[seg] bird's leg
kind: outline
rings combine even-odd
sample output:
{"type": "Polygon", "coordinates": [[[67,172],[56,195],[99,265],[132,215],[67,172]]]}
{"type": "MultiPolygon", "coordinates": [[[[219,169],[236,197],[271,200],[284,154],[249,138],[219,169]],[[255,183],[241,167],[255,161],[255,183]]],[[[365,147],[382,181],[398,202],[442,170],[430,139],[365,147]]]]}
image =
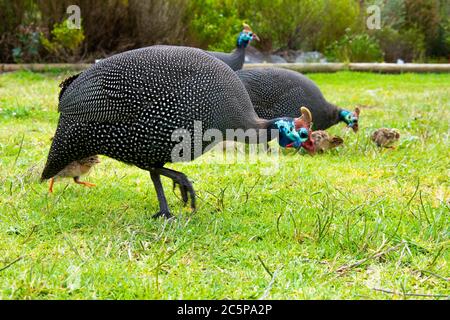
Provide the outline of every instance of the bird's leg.
{"type": "Polygon", "coordinates": [[[186,205],[188,201],[188,195],[186,187],[182,186],[184,185],[179,184],[174,180],[173,181],[173,192],[178,184],[182,198],[184,205],[186,205]]]}
{"type": "Polygon", "coordinates": [[[153,218],[157,218],[161,216],[163,216],[168,219],[172,217],[168,207],[167,202],[161,182],[160,177],[160,173],[153,169],[151,170],[150,171],[150,175],[156,191],[158,200],[159,201],[160,211],[154,215],[153,214],[153,218]]]}
{"type": "Polygon", "coordinates": [[[157,171],[161,175],[165,176],[173,180],[174,185],[179,185],[180,190],[183,198],[183,202],[186,204],[188,201],[188,194],[191,199],[191,209],[195,211],[196,207],[195,201],[196,195],[194,190],[192,184],[186,176],[185,174],[166,168],[158,168],[153,170],[157,171]]]}
{"type": "Polygon", "coordinates": [[[52,193],[53,193],[54,178],[51,178],[50,181],[49,188],[49,192],[52,193]]]}
{"type": "Polygon", "coordinates": [[[73,178],[75,183],[83,185],[87,187],[93,187],[97,185],[88,182],[82,181],[79,180],[79,176],[77,176],[73,178]]]}

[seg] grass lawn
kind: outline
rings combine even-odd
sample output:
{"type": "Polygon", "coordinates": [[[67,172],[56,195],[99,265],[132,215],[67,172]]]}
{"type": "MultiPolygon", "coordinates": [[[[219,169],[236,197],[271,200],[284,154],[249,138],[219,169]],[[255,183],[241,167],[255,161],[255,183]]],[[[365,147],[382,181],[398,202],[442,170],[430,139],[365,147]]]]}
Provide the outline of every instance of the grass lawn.
{"type": "MultiPolygon", "coordinates": [[[[159,210],[156,195],[148,173],[105,157],[85,180],[98,184],[95,188],[85,188],[67,180],[56,183],[54,194],[48,194],[48,184],[38,182],[57,123],[58,84],[69,74],[56,71],[48,73],[19,72],[0,75],[0,299],[271,299],[435,299],[449,297],[450,155],[449,133],[450,111],[450,74],[419,74],[385,75],[345,72],[309,75],[320,87],[329,101],[351,109],[358,104],[362,106],[359,134],[346,133],[344,146],[335,151],[313,157],[285,152],[274,175],[261,174],[262,163],[212,164],[207,161],[215,153],[209,153],[191,163],[168,165],[186,174],[193,182],[198,195],[198,211],[193,214],[183,207],[178,195],[171,192],[171,180],[163,179],[170,207],[177,220],[150,219],[159,210]],[[369,139],[372,130],[385,126],[400,129],[401,140],[396,150],[378,150],[369,139]]],[[[344,135],[342,124],[329,129],[331,133],[344,135]]]]}

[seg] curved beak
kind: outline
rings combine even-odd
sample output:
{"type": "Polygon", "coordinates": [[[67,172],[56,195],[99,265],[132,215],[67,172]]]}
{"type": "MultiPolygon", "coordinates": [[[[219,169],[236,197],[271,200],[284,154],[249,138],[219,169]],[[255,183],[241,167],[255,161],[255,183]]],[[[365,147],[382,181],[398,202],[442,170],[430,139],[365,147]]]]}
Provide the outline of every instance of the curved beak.
{"type": "Polygon", "coordinates": [[[313,155],[315,153],[315,149],[313,141],[312,142],[311,137],[309,137],[308,140],[302,143],[301,146],[302,147],[311,155],[313,155]]]}
{"type": "Polygon", "coordinates": [[[299,145],[295,143],[294,142],[287,145],[286,148],[294,148],[298,149],[302,147],[311,155],[313,155],[315,152],[314,142],[312,141],[311,136],[310,134],[307,140],[305,142],[301,142],[300,145],[299,145]]]}
{"type": "Polygon", "coordinates": [[[358,108],[356,108],[352,115],[353,121],[352,120],[353,124],[348,126],[353,129],[354,133],[357,133],[359,128],[358,123],[359,125],[359,119],[360,109],[358,108]]]}
{"type": "Polygon", "coordinates": [[[255,32],[254,34],[253,32],[252,40],[257,40],[259,43],[260,39],[255,32]]]}
{"type": "Polygon", "coordinates": [[[347,126],[347,128],[351,128],[354,132],[355,133],[357,133],[359,128],[357,121],[356,123],[354,123],[350,125],[347,126]]]}

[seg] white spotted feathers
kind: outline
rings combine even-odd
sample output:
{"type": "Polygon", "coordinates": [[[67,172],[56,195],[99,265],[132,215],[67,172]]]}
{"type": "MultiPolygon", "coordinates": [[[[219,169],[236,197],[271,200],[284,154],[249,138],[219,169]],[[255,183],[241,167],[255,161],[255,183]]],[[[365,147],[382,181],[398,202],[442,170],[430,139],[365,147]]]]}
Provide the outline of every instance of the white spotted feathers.
{"type": "Polygon", "coordinates": [[[214,128],[223,132],[227,129],[245,129],[257,127],[259,119],[254,110],[247,92],[237,76],[227,65],[199,49],[170,46],[153,46],[121,53],[103,60],[86,70],[64,87],[60,97],[59,109],[60,119],[43,174],[42,179],[51,178],[73,161],[97,154],[102,154],[147,170],[171,161],[171,152],[177,141],[172,141],[172,133],[177,129],[185,129],[193,136],[194,121],[201,121],[203,134],[207,129],[214,128]]]}

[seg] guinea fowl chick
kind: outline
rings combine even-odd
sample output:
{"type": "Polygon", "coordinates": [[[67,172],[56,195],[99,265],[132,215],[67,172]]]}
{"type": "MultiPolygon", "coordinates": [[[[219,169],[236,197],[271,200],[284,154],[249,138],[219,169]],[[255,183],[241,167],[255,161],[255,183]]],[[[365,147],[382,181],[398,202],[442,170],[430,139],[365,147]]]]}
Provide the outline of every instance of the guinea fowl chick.
{"type": "Polygon", "coordinates": [[[313,131],[311,134],[311,139],[313,140],[314,144],[314,151],[319,153],[323,153],[323,152],[336,147],[343,144],[343,139],[337,136],[330,136],[326,131],[318,130],[317,131],[313,131]]]}
{"type": "Polygon", "coordinates": [[[49,193],[53,193],[53,187],[54,181],[56,177],[72,177],[75,183],[83,185],[89,187],[95,186],[96,185],[88,182],[80,181],[80,176],[88,173],[95,164],[101,163],[97,155],[94,155],[80,160],[74,161],[69,164],[62,170],[56,175],[50,179],[49,193]]]}
{"type": "Polygon", "coordinates": [[[397,129],[385,128],[380,128],[373,133],[371,137],[372,141],[376,143],[378,147],[382,147],[394,149],[396,147],[392,146],[392,145],[399,140],[400,136],[400,135],[397,129]]]}

